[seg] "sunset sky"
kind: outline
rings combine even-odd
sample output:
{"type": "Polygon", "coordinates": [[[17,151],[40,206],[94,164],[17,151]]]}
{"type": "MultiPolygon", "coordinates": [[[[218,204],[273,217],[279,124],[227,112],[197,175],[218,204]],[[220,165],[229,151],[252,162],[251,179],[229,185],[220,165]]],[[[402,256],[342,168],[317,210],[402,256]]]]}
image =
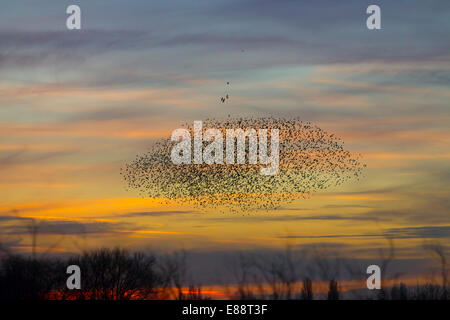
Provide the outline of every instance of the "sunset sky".
{"type": "Polygon", "coordinates": [[[0,23],[0,242],[14,252],[30,253],[29,217],[38,220],[38,252],[72,253],[91,248],[116,246],[161,252],[184,249],[192,252],[202,280],[211,283],[215,269],[220,267],[222,256],[245,250],[276,252],[288,243],[299,248],[321,245],[337,248],[353,259],[377,259],[379,249],[387,247],[384,232],[394,239],[397,257],[406,278],[427,272],[423,243],[438,240],[449,253],[450,223],[450,2],[446,1],[290,1],[249,0],[205,1],[50,1],[1,1],[0,23]],[[241,214],[200,211],[186,205],[162,205],[155,199],[140,197],[135,191],[127,190],[119,169],[140,154],[145,153],[156,139],[170,137],[171,132],[185,122],[227,116],[300,117],[341,138],[348,150],[360,154],[367,167],[362,178],[294,202],[275,211],[241,214]],[[66,30],[66,7],[77,3],[82,9],[82,30],[66,30]],[[382,30],[366,29],[366,7],[371,4],[379,4],[382,11],[382,30]],[[231,97],[225,104],[219,101],[227,92],[231,97]]]}

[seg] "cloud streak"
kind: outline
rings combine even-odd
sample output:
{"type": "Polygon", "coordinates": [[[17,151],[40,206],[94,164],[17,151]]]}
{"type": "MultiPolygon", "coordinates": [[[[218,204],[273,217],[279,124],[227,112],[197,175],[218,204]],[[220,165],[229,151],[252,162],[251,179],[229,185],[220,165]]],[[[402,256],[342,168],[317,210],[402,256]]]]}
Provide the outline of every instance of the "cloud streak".
{"type": "Polygon", "coordinates": [[[380,238],[403,239],[433,239],[450,238],[450,226],[426,226],[422,227],[414,227],[396,228],[388,229],[386,232],[378,234],[373,233],[353,234],[342,234],[320,235],[313,235],[309,236],[305,235],[292,235],[278,236],[278,238],[283,239],[316,239],[339,238],[380,238]]]}

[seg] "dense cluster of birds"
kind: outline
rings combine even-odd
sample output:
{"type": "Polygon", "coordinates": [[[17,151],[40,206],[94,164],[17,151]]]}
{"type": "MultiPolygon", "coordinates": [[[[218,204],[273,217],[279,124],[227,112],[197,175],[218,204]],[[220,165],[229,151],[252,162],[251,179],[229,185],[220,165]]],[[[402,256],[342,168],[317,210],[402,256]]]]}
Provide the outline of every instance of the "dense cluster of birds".
{"type": "MultiPolygon", "coordinates": [[[[359,154],[354,154],[344,149],[342,140],[312,124],[299,119],[269,118],[230,118],[222,119],[208,119],[203,122],[203,131],[209,128],[221,129],[225,137],[225,129],[268,129],[269,134],[274,129],[279,129],[279,172],[275,175],[260,175],[260,169],[268,164],[249,164],[247,160],[245,164],[173,164],[170,157],[172,147],[177,143],[166,139],[158,140],[149,151],[124,166],[121,172],[129,188],[138,190],[141,195],[158,199],[162,202],[168,201],[191,204],[199,208],[246,213],[263,209],[269,210],[277,208],[299,198],[304,198],[319,190],[339,185],[351,179],[359,179],[365,165],[361,163],[359,154]]],[[[184,127],[190,131],[193,137],[193,126],[185,123],[184,127]]],[[[248,148],[246,148],[246,159],[248,159],[248,148]]],[[[203,142],[205,147],[210,142],[203,142]]],[[[223,152],[225,155],[225,142],[223,152]]]]}

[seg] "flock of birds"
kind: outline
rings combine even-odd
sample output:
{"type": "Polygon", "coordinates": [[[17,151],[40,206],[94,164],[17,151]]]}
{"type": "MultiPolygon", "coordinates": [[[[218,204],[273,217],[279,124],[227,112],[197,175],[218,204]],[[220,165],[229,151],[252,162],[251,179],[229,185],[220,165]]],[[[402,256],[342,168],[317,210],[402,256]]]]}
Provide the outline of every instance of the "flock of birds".
{"type": "MultiPolygon", "coordinates": [[[[222,164],[190,164],[176,165],[172,163],[170,156],[171,149],[176,144],[168,139],[159,140],[146,154],[138,155],[136,159],[125,165],[121,172],[129,188],[138,190],[141,195],[160,199],[161,202],[174,202],[191,204],[201,209],[214,209],[225,212],[249,213],[256,210],[272,210],[299,198],[307,197],[316,191],[339,185],[350,179],[359,179],[365,165],[360,162],[360,155],[355,155],[344,149],[342,140],[312,124],[299,119],[269,118],[231,118],[222,119],[208,119],[203,122],[203,129],[216,128],[225,133],[226,129],[250,128],[259,129],[279,129],[279,170],[277,175],[260,175],[260,168],[268,165],[259,164],[222,164]]],[[[192,124],[184,126],[193,134],[192,124]]],[[[246,148],[246,157],[248,160],[248,148],[246,148]]]]}

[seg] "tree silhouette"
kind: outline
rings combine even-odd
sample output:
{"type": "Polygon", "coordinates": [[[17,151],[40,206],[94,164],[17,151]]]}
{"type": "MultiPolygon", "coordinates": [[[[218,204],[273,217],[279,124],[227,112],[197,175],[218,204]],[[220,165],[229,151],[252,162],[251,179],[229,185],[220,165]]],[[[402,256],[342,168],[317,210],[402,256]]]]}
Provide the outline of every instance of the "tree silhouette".
{"type": "Polygon", "coordinates": [[[122,249],[116,248],[114,249],[102,249],[86,252],[81,255],[69,260],[69,264],[78,265],[82,271],[81,284],[81,290],[70,290],[65,291],[65,298],[78,299],[101,300],[151,299],[157,296],[159,288],[164,287],[164,277],[156,271],[156,261],[155,257],[138,252],[132,253],[122,249]]]}
{"type": "Polygon", "coordinates": [[[312,283],[311,279],[307,278],[306,277],[303,281],[303,285],[301,295],[301,299],[304,300],[313,300],[313,296],[312,283]]]}
{"type": "Polygon", "coordinates": [[[339,300],[339,296],[338,283],[333,278],[329,283],[328,300],[339,300]]]}

